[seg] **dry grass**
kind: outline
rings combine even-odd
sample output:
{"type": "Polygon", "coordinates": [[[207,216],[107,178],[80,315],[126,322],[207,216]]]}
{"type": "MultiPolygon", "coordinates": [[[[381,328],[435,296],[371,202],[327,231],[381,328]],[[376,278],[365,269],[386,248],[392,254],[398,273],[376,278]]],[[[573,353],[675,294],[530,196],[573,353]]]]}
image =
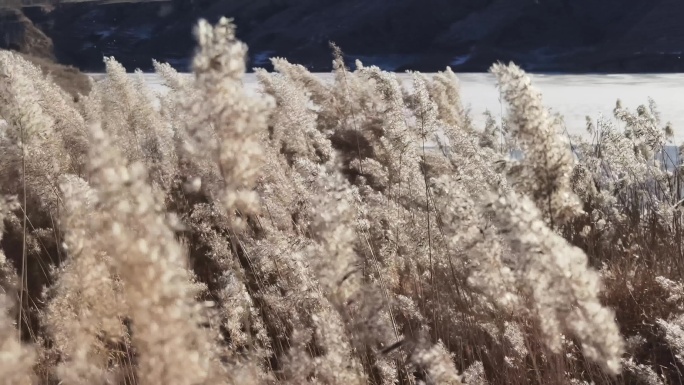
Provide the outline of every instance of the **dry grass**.
{"type": "Polygon", "coordinates": [[[83,95],[87,95],[91,89],[91,82],[89,76],[83,73],[78,68],[57,63],[53,60],[26,54],[20,54],[27,60],[41,69],[46,76],[50,76],[53,82],[72,96],[74,101],[78,101],[83,95]]]}
{"type": "Polygon", "coordinates": [[[302,67],[274,58],[275,73],[258,72],[264,94],[252,97],[242,85],[246,50],[227,19],[214,26],[200,22],[193,79],[179,76],[169,65],[154,63],[170,90],[156,110],[142,78],[131,79],[114,59],[107,59],[107,77],[77,102],[22,55],[0,52],[0,155],[0,247],[0,384],[486,384],[680,384],[684,361],[684,298],[680,170],[666,171],[655,159],[667,139],[652,105],[634,112],[615,107],[624,128],[591,121],[592,141],[564,137],[525,73],[514,65],[493,65],[509,113],[503,130],[492,118],[484,130],[473,126],[461,105],[457,76],[449,69],[432,77],[414,72],[412,89],[403,89],[394,74],[358,63],[354,72],[344,66],[340,51],[334,48],[335,82],[327,85],[302,67]],[[514,162],[500,149],[521,148],[526,158],[514,162]],[[442,132],[439,151],[426,147],[442,132]]]}

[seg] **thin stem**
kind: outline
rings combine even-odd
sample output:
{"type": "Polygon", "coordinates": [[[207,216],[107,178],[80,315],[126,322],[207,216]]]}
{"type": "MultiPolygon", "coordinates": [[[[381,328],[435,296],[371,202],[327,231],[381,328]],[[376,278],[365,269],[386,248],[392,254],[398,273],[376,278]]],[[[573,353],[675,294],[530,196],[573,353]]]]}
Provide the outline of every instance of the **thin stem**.
{"type": "Polygon", "coordinates": [[[19,123],[20,134],[21,138],[22,164],[22,175],[23,203],[22,207],[23,211],[23,223],[22,228],[23,232],[22,241],[22,260],[21,275],[20,292],[18,318],[17,323],[18,335],[21,340],[22,337],[22,325],[24,301],[24,292],[28,286],[27,277],[27,255],[26,251],[27,223],[27,216],[26,171],[26,164],[25,160],[26,156],[25,145],[25,134],[23,124],[19,123]]]}

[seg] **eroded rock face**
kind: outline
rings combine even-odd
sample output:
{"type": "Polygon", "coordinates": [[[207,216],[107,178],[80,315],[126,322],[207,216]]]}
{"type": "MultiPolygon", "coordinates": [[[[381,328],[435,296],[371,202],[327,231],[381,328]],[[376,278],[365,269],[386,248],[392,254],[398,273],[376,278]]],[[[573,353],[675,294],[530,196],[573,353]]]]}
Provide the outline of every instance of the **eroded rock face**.
{"type": "Polygon", "coordinates": [[[77,68],[72,66],[60,64],[56,62],[52,40],[33,24],[34,23],[20,11],[15,9],[0,9],[0,49],[6,49],[18,52],[25,58],[41,68],[43,72],[52,76],[56,83],[76,98],[78,94],[87,95],[90,90],[90,83],[86,75],[77,68]]]}
{"type": "Polygon", "coordinates": [[[89,71],[102,71],[102,56],[114,56],[128,68],[150,70],[152,58],[168,62],[182,70],[187,70],[195,45],[191,32],[198,19],[203,18],[213,22],[222,16],[234,17],[240,38],[250,46],[251,66],[268,66],[268,56],[282,56],[315,70],[326,71],[332,66],[328,41],[334,41],[344,50],[350,60],[360,58],[365,62],[394,70],[413,69],[432,72],[450,65],[459,71],[485,71],[493,62],[514,60],[530,71],[587,72],[655,72],[684,70],[679,57],[684,40],[684,26],[679,21],[684,11],[684,3],[679,0],[405,0],[398,1],[376,0],[175,0],[164,3],[101,5],[89,4],[62,5],[48,15],[27,12],[28,16],[53,40],[57,60],[89,71]]]}
{"type": "Polygon", "coordinates": [[[41,57],[48,59],[54,59],[52,40],[48,37],[27,18],[20,10],[14,9],[0,9],[0,48],[5,49],[9,49],[21,52],[25,54],[41,57]]]}

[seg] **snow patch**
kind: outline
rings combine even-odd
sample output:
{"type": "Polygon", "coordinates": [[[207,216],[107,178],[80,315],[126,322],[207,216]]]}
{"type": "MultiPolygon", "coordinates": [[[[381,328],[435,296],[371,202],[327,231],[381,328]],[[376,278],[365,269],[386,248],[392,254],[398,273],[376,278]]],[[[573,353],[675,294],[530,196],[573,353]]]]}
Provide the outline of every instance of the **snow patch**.
{"type": "Polygon", "coordinates": [[[458,56],[451,60],[450,65],[454,66],[458,66],[463,64],[467,62],[471,57],[471,55],[470,54],[466,54],[464,55],[458,56]]]}
{"type": "Polygon", "coordinates": [[[252,59],[253,64],[260,67],[263,66],[270,64],[270,59],[273,55],[276,52],[272,51],[261,51],[256,53],[255,53],[252,59]]]}

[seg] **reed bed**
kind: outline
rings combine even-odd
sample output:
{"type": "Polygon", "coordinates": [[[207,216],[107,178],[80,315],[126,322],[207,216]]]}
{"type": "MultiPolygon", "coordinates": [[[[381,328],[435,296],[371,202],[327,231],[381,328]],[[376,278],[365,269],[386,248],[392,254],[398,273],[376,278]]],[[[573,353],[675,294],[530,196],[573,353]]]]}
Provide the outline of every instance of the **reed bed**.
{"type": "Polygon", "coordinates": [[[673,129],[660,121],[654,102],[631,111],[617,104],[614,113],[620,124],[588,120],[588,137],[567,137],[524,71],[513,64],[492,65],[508,114],[500,120],[491,115],[486,127],[474,127],[462,104],[457,75],[448,69],[432,76],[412,72],[413,86],[405,89],[394,74],[357,62],[354,69],[346,68],[341,51],[333,45],[334,83],[324,82],[301,66],[274,57],[274,72],[256,70],[262,93],[249,93],[243,83],[246,49],[227,18],[212,26],[202,20],[195,30],[198,42],[191,78],[178,74],[170,65],[154,62],[168,89],[156,109],[142,76],[131,77],[114,58],[106,58],[107,75],[76,99],[29,62],[12,52],[0,52],[0,235],[0,384],[174,384],[678,384],[684,370],[683,192],[681,167],[663,167],[664,151],[673,129]],[[525,155],[516,160],[508,155],[512,150],[525,155]]]}

